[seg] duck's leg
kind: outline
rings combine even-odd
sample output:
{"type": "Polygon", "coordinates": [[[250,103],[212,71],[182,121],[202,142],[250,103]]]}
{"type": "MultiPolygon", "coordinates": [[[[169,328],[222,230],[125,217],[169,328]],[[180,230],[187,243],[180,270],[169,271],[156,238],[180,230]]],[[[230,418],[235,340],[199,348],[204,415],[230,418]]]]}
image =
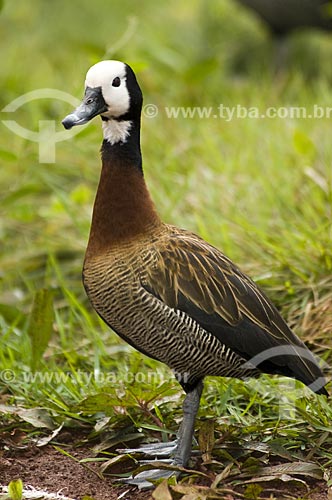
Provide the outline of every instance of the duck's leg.
{"type": "Polygon", "coordinates": [[[191,452],[194,430],[195,420],[199,407],[201,394],[203,389],[203,384],[201,380],[195,387],[195,388],[188,392],[183,403],[183,419],[178,432],[177,441],[177,445],[175,450],[173,463],[185,467],[189,461],[191,452]]]}
{"type": "MultiPolygon", "coordinates": [[[[179,429],[177,439],[170,443],[158,443],[144,446],[134,449],[120,450],[127,453],[142,452],[149,456],[160,457],[171,457],[167,460],[164,459],[165,463],[170,463],[176,465],[186,467],[189,461],[191,452],[195,421],[196,416],[199,406],[203,385],[201,380],[194,388],[187,393],[183,403],[183,420],[179,429]]],[[[169,477],[173,475],[178,475],[176,472],[159,469],[145,471],[140,473],[123,481],[129,484],[137,485],[141,489],[147,489],[152,487],[150,480],[155,480],[169,477]]],[[[153,463],[153,461],[145,462],[143,463],[153,463]]]]}

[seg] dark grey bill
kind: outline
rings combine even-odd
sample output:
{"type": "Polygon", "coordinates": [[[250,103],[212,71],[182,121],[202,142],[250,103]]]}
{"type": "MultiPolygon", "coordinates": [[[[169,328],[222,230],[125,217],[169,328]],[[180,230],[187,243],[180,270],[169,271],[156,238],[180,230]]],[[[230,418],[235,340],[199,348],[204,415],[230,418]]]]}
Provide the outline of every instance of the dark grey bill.
{"type": "Polygon", "coordinates": [[[103,97],[101,87],[91,88],[87,87],[85,91],[83,102],[70,114],[65,117],[62,121],[63,126],[67,129],[71,129],[73,126],[85,124],[86,123],[96,116],[107,111],[108,107],[103,97]]]}

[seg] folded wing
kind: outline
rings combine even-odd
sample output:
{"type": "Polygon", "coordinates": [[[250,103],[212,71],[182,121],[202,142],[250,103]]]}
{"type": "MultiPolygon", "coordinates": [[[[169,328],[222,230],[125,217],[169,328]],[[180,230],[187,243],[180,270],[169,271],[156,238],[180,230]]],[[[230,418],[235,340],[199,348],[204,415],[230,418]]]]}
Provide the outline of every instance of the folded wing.
{"type": "Polygon", "coordinates": [[[226,257],[221,252],[192,233],[175,229],[163,240],[154,247],[154,264],[149,268],[147,278],[143,285],[148,291],[172,308],[181,310],[189,315],[205,329],[214,335],[224,344],[246,359],[251,361],[263,371],[270,373],[277,373],[296,378],[308,385],[316,392],[325,394],[323,375],[313,355],[290,329],[275,307],[261,290],[226,257]]]}

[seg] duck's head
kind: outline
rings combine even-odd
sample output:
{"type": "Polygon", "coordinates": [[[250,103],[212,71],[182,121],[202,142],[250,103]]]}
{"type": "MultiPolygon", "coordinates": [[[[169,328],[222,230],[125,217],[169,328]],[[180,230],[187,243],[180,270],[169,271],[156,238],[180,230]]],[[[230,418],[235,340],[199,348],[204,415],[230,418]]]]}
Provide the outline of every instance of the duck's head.
{"type": "Polygon", "coordinates": [[[87,73],[85,83],[85,93],[82,103],[72,113],[65,117],[62,123],[67,130],[74,126],[84,124],[99,114],[105,122],[110,121],[117,121],[119,126],[121,122],[131,123],[132,120],[139,119],[142,105],[142,94],[133,71],[128,65],[122,62],[113,60],[108,60],[99,62],[90,68],[87,73]]]}

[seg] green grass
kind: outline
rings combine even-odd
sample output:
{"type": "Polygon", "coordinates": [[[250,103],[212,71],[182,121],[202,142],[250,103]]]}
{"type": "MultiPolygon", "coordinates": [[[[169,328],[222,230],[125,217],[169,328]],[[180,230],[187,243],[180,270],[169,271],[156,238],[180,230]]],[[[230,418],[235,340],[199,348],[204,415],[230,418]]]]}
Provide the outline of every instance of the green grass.
{"type": "MultiPolygon", "coordinates": [[[[131,62],[139,77],[146,104],[153,103],[160,109],[157,118],[143,118],[142,146],[146,179],[163,220],[195,231],[221,249],[263,286],[293,327],[327,363],[331,358],[332,306],[332,169],[331,125],[329,119],[233,119],[167,118],[165,106],[257,106],[263,113],[269,106],[332,106],[332,39],[325,34],[299,33],[289,39],[288,54],[282,70],[276,73],[273,42],[260,24],[230,0],[203,2],[171,2],[161,5],[152,1],[111,3],[32,0],[29,4],[6,1],[0,15],[2,92],[0,98],[1,109],[18,96],[39,88],[55,88],[81,98],[86,68],[106,56],[131,62]]],[[[146,437],[160,437],[159,427],[176,431],[175,417],[180,417],[180,389],[167,368],[135,352],[102,324],[88,304],[79,278],[89,227],[91,210],[99,174],[100,123],[96,121],[70,140],[56,144],[56,164],[38,163],[38,145],[12,133],[1,123],[0,148],[1,235],[0,260],[0,366],[1,372],[0,399],[23,410],[19,416],[11,411],[2,414],[2,429],[23,425],[32,418],[23,409],[41,408],[48,417],[44,430],[62,425],[91,428],[106,417],[109,431],[126,441],[125,433],[140,431],[146,437]],[[35,299],[45,313],[36,316],[32,308],[35,299]],[[46,380],[34,374],[52,375],[46,380]]],[[[319,464],[328,482],[331,464],[331,408],[323,397],[316,397],[285,379],[262,376],[260,380],[247,383],[217,379],[207,380],[197,425],[201,429],[206,418],[214,422],[216,445],[212,455],[217,463],[205,466],[218,474],[228,463],[233,464],[225,480],[226,488],[248,479],[245,473],[250,467],[301,461],[319,464]]],[[[61,119],[72,109],[69,103],[47,99],[29,102],[13,114],[1,112],[2,120],[14,119],[28,129],[37,131],[39,120],[55,120],[59,132],[61,119]]],[[[250,499],[262,493],[249,491],[250,499]]]]}

